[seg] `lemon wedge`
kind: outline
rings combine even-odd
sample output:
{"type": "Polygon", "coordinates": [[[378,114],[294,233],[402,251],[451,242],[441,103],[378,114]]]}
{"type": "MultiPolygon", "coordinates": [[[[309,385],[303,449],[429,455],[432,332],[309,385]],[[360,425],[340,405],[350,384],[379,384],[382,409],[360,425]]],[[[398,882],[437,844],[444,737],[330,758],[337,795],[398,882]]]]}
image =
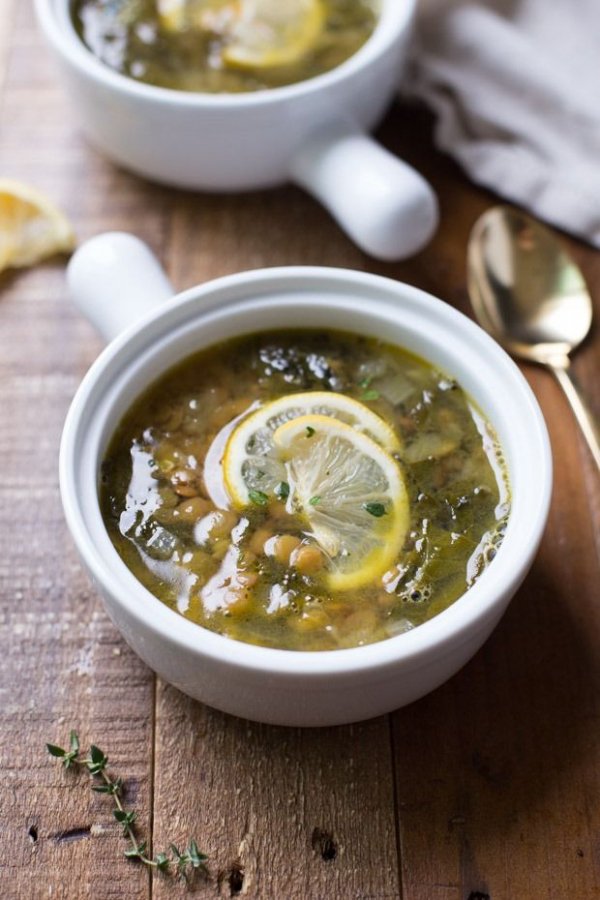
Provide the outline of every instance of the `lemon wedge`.
{"type": "Polygon", "coordinates": [[[61,211],[45,195],[23,183],[9,179],[0,179],[0,271],[9,267],[23,267],[32,265],[47,257],[60,252],[70,252],[75,247],[75,235],[69,222],[61,211]]]}
{"type": "Polygon", "coordinates": [[[228,31],[228,42],[222,52],[223,63],[231,67],[259,70],[295,64],[315,47],[324,28],[325,16],[322,0],[239,0],[239,13],[234,19],[228,31]]]}
{"type": "Polygon", "coordinates": [[[347,424],[327,416],[309,415],[296,418],[278,427],[273,435],[273,444],[285,462],[290,492],[288,504],[306,519],[313,536],[330,560],[328,582],[330,589],[345,590],[360,587],[381,576],[399,556],[409,524],[409,505],[407,492],[399,466],[393,457],[370,437],[347,424]]]}
{"type": "Polygon", "coordinates": [[[280,426],[299,417],[316,414],[338,420],[360,433],[364,433],[388,452],[398,452],[401,446],[394,429],[379,416],[359,401],[339,393],[323,391],[315,391],[287,395],[264,405],[240,422],[230,436],[225,448],[222,461],[223,483],[235,507],[242,508],[251,504],[251,491],[271,496],[281,482],[287,481],[285,466],[273,444],[273,435],[280,426]]]}

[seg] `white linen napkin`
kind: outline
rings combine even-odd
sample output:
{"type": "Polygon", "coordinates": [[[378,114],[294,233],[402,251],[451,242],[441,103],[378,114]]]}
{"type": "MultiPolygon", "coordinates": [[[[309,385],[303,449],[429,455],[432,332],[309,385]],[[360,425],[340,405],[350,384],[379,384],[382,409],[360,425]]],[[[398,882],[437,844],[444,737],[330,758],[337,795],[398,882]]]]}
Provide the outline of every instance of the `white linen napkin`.
{"type": "Polygon", "coordinates": [[[600,0],[420,0],[412,76],[404,82],[404,91],[423,99],[436,113],[435,139],[439,147],[452,155],[474,181],[493,190],[556,225],[600,247],[600,0]]]}

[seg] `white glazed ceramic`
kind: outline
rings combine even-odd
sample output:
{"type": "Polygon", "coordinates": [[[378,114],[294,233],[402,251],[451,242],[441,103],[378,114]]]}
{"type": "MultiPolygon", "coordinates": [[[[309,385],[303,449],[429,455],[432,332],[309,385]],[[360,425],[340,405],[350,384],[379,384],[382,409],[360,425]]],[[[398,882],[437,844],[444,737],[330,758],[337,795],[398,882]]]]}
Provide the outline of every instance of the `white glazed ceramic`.
{"type": "Polygon", "coordinates": [[[369,253],[384,259],[398,259],[415,253],[428,242],[437,224],[437,205],[431,189],[418,173],[374,142],[366,133],[380,120],[399,83],[401,70],[406,58],[416,0],[381,0],[381,13],[376,31],[359,52],[334,70],[298,84],[244,94],[194,94],[149,86],[118,74],[97,60],[79,40],[68,15],[69,0],[35,0],[38,19],[45,35],[57,55],[79,122],[90,141],[121,165],[154,180],[179,187],[215,191],[236,191],[269,187],[291,180],[301,185],[321,200],[355,242],[369,253]]]}
{"type": "Polygon", "coordinates": [[[551,489],[551,458],[545,425],[535,398],[515,364],[478,326],[439,300],[410,286],[359,272],[322,268],[277,268],[237,274],[188,290],[169,301],[169,284],[146,247],[130,235],[111,234],[92,239],[76,253],[69,267],[70,290],[83,310],[108,339],[115,338],[88,372],[69,410],[61,446],[60,483],[66,517],[79,552],[114,621],[132,648],[163,678],[207,704],[242,717],[284,725],[330,725],[369,718],[409,703],[434,689],[464,665],[490,634],[531,564],[546,521],[551,489]],[[163,605],[140,584],[121,561],[103,526],[97,494],[100,461],[116,424],[139,393],[162,372],[197,349],[237,335],[276,327],[336,327],[385,339],[425,357],[461,383],[492,422],[503,445],[512,484],[513,504],[506,535],[497,556],[470,591],[436,618],[405,634],[361,648],[313,653],[268,649],[233,641],[198,627],[163,605]],[[144,305],[150,310],[137,320],[144,305]]]}

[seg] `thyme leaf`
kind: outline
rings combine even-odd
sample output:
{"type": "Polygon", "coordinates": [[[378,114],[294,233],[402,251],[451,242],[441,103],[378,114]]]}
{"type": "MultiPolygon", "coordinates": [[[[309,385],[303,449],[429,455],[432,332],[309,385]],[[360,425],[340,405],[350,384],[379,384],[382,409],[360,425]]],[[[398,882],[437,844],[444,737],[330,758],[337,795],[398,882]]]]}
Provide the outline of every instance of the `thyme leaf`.
{"type": "Polygon", "coordinates": [[[112,778],[107,772],[108,757],[97,745],[90,745],[89,756],[81,756],[78,734],[71,730],[69,738],[69,751],[52,743],[46,744],[47,751],[53,757],[61,760],[63,767],[86,769],[96,781],[92,786],[93,791],[111,796],[114,802],[113,815],[117,823],[121,825],[124,837],[128,838],[130,846],[123,852],[126,858],[136,860],[151,868],[164,873],[171,873],[174,867],[176,872],[185,876],[191,871],[199,869],[206,873],[207,855],[200,852],[196,842],[192,839],[187,847],[181,854],[174,843],[170,845],[171,855],[165,852],[159,852],[154,858],[148,851],[147,842],[138,839],[135,827],[137,813],[133,810],[126,809],[121,801],[123,782],[121,778],[112,778]]]}

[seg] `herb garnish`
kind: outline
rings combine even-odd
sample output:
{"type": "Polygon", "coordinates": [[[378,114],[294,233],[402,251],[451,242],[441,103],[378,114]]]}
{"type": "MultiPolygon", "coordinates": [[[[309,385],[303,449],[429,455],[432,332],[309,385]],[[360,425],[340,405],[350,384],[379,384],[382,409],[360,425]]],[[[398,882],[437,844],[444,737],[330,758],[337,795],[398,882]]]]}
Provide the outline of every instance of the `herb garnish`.
{"type": "Polygon", "coordinates": [[[321,500],[321,496],[319,495],[314,495],[314,496],[310,498],[309,503],[311,506],[315,506],[319,504],[321,500]]]}
{"type": "Polygon", "coordinates": [[[265,506],[268,502],[268,496],[263,492],[259,490],[251,490],[247,493],[251,502],[260,506],[265,506]]]}
{"type": "Polygon", "coordinates": [[[290,487],[288,483],[284,481],[278,483],[274,489],[274,492],[277,497],[282,500],[286,499],[289,495],[290,491],[290,487]]]}
{"type": "Polygon", "coordinates": [[[122,794],[123,782],[121,778],[112,779],[107,772],[108,756],[96,745],[90,745],[89,756],[83,758],[79,754],[80,748],[78,736],[75,731],[70,731],[69,750],[49,743],[45,745],[51,756],[60,759],[65,769],[76,767],[87,769],[91,776],[97,778],[100,782],[92,786],[93,791],[112,796],[114,803],[113,816],[123,829],[123,835],[130,840],[131,847],[123,852],[128,859],[135,859],[147,866],[162,872],[169,872],[174,864],[178,873],[185,876],[189,870],[201,869],[206,873],[206,861],[208,857],[200,852],[195,840],[190,840],[188,847],[181,852],[175,844],[170,844],[171,856],[164,852],[160,852],[153,858],[147,855],[147,842],[138,840],[134,829],[134,825],[137,815],[135,811],[125,809],[122,802],[122,794]]]}
{"type": "Polygon", "coordinates": [[[373,401],[379,399],[380,395],[378,390],[372,389],[364,392],[362,395],[360,400],[367,401],[373,401]]]}
{"type": "Polygon", "coordinates": [[[375,502],[368,502],[363,504],[363,508],[371,515],[377,518],[379,518],[386,514],[386,509],[383,503],[375,502]]]}
{"type": "Polygon", "coordinates": [[[315,433],[315,429],[311,426],[306,426],[306,435],[308,438],[312,437],[315,433]]]}

